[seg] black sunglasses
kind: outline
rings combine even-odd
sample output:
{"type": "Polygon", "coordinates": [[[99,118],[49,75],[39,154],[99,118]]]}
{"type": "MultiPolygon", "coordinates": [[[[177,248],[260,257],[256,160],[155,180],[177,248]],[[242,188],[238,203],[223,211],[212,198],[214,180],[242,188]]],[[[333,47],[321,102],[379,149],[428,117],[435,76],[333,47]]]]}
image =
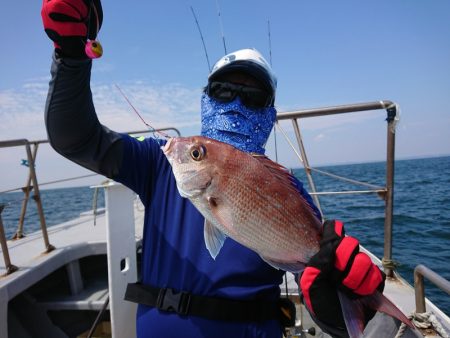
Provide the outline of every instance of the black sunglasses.
{"type": "Polygon", "coordinates": [[[205,88],[205,92],[211,97],[221,102],[231,102],[239,95],[242,102],[245,106],[252,108],[260,108],[269,107],[273,105],[273,97],[265,90],[257,88],[244,85],[240,85],[227,82],[211,81],[205,88]]]}

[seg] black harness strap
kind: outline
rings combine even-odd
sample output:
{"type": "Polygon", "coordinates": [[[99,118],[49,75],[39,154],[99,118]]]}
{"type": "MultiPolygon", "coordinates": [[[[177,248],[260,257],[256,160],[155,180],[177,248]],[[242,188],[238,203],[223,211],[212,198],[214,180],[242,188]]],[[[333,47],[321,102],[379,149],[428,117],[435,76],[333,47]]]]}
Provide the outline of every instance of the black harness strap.
{"type": "Polygon", "coordinates": [[[139,284],[141,283],[130,283],[127,287],[125,295],[125,300],[153,307],[163,311],[174,312],[180,315],[192,315],[214,320],[258,322],[274,319],[280,320],[280,304],[276,301],[271,302],[266,300],[262,301],[254,300],[250,301],[201,296],[185,292],[181,292],[170,288],[160,288],[139,284]]]}

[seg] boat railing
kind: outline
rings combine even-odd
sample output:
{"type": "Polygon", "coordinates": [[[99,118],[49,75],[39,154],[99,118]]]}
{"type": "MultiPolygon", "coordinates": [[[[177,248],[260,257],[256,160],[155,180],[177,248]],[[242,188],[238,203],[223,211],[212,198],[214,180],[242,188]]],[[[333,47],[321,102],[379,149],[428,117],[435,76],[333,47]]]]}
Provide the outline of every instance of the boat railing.
{"type": "Polygon", "coordinates": [[[39,144],[47,142],[46,140],[34,141],[31,142],[26,139],[18,139],[16,140],[0,141],[0,148],[5,148],[21,146],[25,146],[27,157],[25,164],[29,169],[27,183],[25,187],[21,188],[25,195],[22,204],[22,209],[19,224],[19,229],[23,229],[23,223],[25,216],[27,204],[31,190],[33,190],[33,198],[36,203],[40,222],[41,229],[45,247],[45,252],[51,252],[54,248],[49,241],[43,208],[42,205],[35,167],[35,161],[39,144]],[[33,144],[33,151],[30,149],[33,144]]]}
{"type": "MultiPolygon", "coordinates": [[[[384,252],[382,262],[385,273],[390,277],[394,277],[395,264],[392,258],[393,209],[394,185],[395,136],[395,126],[398,119],[399,110],[398,105],[391,101],[385,100],[372,102],[308,109],[277,113],[277,121],[287,120],[291,120],[300,153],[301,154],[297,154],[303,164],[309,185],[311,194],[316,205],[323,214],[319,198],[320,195],[359,193],[374,193],[381,197],[385,203],[384,240],[384,252]],[[300,119],[323,116],[351,113],[360,113],[373,110],[382,110],[386,111],[387,131],[386,172],[386,181],[384,187],[380,187],[364,182],[360,182],[352,179],[346,178],[311,167],[308,160],[298,121],[300,119]],[[336,192],[318,192],[312,176],[313,171],[352,183],[362,185],[369,189],[352,191],[336,192]]],[[[279,126],[281,130],[295,151],[297,151],[288,138],[283,129],[279,126]]]]}
{"type": "MultiPolygon", "coordinates": [[[[0,148],[25,147],[27,158],[26,160],[22,160],[22,164],[28,167],[28,177],[25,186],[21,187],[8,189],[0,192],[0,194],[11,192],[20,191],[24,192],[24,198],[21,199],[22,204],[17,229],[12,239],[20,239],[25,236],[23,234],[23,229],[28,203],[31,193],[33,193],[31,198],[36,202],[37,210],[45,248],[44,253],[52,251],[54,247],[50,242],[48,234],[44,210],[40,195],[40,186],[59,183],[67,181],[71,181],[97,175],[96,173],[81,176],[66,178],[39,184],[38,181],[35,167],[37,152],[39,145],[49,143],[49,140],[40,140],[30,141],[25,139],[10,140],[0,141],[0,148]]],[[[7,245],[7,241],[2,219],[2,213],[5,205],[0,203],[0,242],[7,275],[17,270],[17,268],[11,262],[7,245]]],[[[152,133],[169,131],[179,136],[181,135],[178,129],[171,127],[152,130],[142,130],[126,132],[127,134],[138,135],[148,133],[152,133]]]]}
{"type": "Polygon", "coordinates": [[[450,294],[450,282],[432,270],[427,267],[423,265],[418,265],[414,270],[414,285],[415,293],[416,313],[426,313],[425,298],[425,290],[424,277],[426,277],[429,281],[448,294],[450,294]]]}

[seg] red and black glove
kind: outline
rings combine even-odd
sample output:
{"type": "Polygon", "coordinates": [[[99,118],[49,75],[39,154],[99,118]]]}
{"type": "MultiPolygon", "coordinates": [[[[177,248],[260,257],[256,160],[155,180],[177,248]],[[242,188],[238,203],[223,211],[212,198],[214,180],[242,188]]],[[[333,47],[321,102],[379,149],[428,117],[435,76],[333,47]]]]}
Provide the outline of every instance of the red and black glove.
{"type": "Polygon", "coordinates": [[[41,14],[45,31],[50,39],[54,41],[56,52],[61,56],[66,56],[71,58],[82,59],[88,58],[85,52],[85,47],[87,39],[94,40],[102,24],[103,16],[102,8],[100,0],[43,0],[41,14]]]}
{"type": "MultiPolygon", "coordinates": [[[[357,239],[345,235],[343,223],[336,220],[329,220],[324,223],[323,234],[319,252],[310,259],[306,268],[300,278],[299,284],[303,295],[304,302],[311,314],[322,323],[332,327],[346,331],[337,289],[341,291],[351,298],[356,298],[372,294],[377,290],[383,292],[386,275],[373,263],[368,255],[359,251],[359,243],[357,239]]],[[[375,311],[366,309],[365,317],[366,323],[375,315],[375,311]]]]}

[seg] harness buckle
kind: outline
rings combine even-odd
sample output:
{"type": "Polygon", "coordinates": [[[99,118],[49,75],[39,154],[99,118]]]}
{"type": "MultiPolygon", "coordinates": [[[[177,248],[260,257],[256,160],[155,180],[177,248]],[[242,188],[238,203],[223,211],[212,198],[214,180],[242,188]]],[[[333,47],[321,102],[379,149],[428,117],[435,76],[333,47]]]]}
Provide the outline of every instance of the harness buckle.
{"type": "Polygon", "coordinates": [[[175,312],[181,315],[187,315],[190,307],[191,296],[190,293],[184,292],[176,292],[170,288],[161,288],[158,294],[156,305],[157,309],[165,311],[170,312],[175,312]]]}

